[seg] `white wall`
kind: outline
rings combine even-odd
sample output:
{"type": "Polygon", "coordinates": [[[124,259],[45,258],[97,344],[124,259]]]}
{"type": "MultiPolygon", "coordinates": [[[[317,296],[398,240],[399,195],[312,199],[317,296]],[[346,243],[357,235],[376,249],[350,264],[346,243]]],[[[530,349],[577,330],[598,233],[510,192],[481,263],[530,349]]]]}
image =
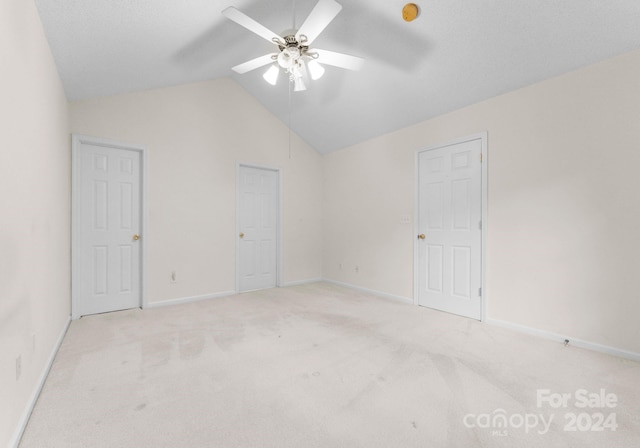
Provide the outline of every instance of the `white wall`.
{"type": "Polygon", "coordinates": [[[324,168],[324,277],[403,297],[413,297],[413,225],[400,224],[401,214],[413,214],[415,186],[415,150],[488,130],[488,259],[486,296],[490,318],[640,353],[640,295],[637,284],[640,261],[640,174],[640,51],[636,51],[463,109],[327,155],[324,168]]]}
{"type": "Polygon", "coordinates": [[[0,298],[0,446],[7,446],[14,441],[23,416],[70,314],[70,149],[67,102],[33,1],[17,0],[3,0],[0,4],[0,298]],[[22,374],[16,381],[16,359],[21,356],[22,374]]]}
{"type": "Polygon", "coordinates": [[[322,195],[321,190],[322,176],[321,157],[311,148],[294,135],[292,139],[291,159],[288,150],[289,135],[286,127],[230,78],[71,103],[71,132],[145,145],[148,149],[148,235],[144,236],[148,246],[148,301],[154,302],[227,292],[235,290],[236,200],[236,168],[238,162],[258,164],[281,168],[283,175],[283,278],[284,283],[321,278],[321,239],[322,195]],[[171,271],[177,272],[177,283],[171,283],[171,271]]]}

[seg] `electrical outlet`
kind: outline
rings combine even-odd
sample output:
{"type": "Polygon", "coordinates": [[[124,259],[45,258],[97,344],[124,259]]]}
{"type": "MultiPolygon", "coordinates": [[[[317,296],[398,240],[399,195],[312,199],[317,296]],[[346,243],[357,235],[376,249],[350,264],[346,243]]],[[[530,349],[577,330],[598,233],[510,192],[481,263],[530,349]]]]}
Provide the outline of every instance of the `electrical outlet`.
{"type": "Polygon", "coordinates": [[[341,270],[343,269],[343,264],[341,263],[338,264],[338,269],[341,270]]]}
{"type": "Polygon", "coordinates": [[[358,273],[359,273],[359,267],[357,264],[355,267],[355,272],[358,273]]]}
{"type": "Polygon", "coordinates": [[[171,272],[171,283],[176,283],[177,281],[177,274],[175,270],[171,272]]]}
{"type": "Polygon", "coordinates": [[[16,366],[16,380],[17,382],[20,378],[21,374],[21,355],[19,355],[16,359],[16,363],[15,368],[16,366]]]}

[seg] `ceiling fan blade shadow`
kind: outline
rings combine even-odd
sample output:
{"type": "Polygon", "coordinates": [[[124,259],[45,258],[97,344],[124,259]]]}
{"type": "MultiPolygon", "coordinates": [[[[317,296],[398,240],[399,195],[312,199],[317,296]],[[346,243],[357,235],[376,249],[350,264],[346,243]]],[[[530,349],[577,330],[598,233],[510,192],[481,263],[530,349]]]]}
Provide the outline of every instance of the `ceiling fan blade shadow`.
{"type": "Polygon", "coordinates": [[[358,12],[358,20],[348,19],[354,13],[344,14],[337,18],[328,40],[323,40],[322,46],[344,49],[355,52],[366,59],[374,59],[402,70],[411,71],[427,60],[423,56],[431,51],[433,44],[426,35],[423,28],[418,27],[413,23],[407,23],[399,19],[395,20],[391,18],[391,13],[399,14],[389,8],[389,18],[386,12],[381,12],[353,2],[344,7],[355,8],[358,12]]]}
{"type": "MultiPolygon", "coordinates": [[[[240,37],[245,32],[239,29],[233,24],[225,19],[224,21],[205,30],[191,41],[180,48],[177,52],[172,55],[172,59],[187,70],[200,69],[207,66],[215,70],[214,76],[228,74],[228,70],[231,65],[237,62],[237,55],[242,54],[247,45],[240,37]]],[[[265,52],[268,51],[265,43],[265,52]]]]}
{"type": "Polygon", "coordinates": [[[274,58],[272,57],[276,54],[267,54],[248,61],[232,67],[232,70],[239,74],[243,74],[274,62],[274,58]]]}
{"type": "Polygon", "coordinates": [[[296,38],[299,40],[300,36],[304,35],[307,39],[306,45],[310,45],[318,36],[333,20],[341,10],[342,6],[334,0],[319,0],[296,34],[296,38]]]}
{"type": "Polygon", "coordinates": [[[274,39],[278,42],[282,40],[281,37],[244,13],[234,7],[230,6],[223,10],[222,13],[224,16],[249,30],[268,41],[275,44],[274,39]]]}
{"type": "Polygon", "coordinates": [[[359,57],[331,51],[314,48],[312,51],[318,54],[317,62],[323,64],[330,65],[341,68],[355,71],[361,69],[364,63],[364,59],[359,57]]]}

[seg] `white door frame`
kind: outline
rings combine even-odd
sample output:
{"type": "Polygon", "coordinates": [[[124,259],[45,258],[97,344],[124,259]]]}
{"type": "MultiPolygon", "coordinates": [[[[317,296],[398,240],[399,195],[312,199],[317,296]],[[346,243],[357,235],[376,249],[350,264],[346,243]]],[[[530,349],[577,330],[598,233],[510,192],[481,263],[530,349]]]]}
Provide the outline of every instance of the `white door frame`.
{"type": "Polygon", "coordinates": [[[282,172],[281,168],[249,163],[237,162],[236,177],[236,229],[235,233],[236,249],[236,274],[235,289],[236,293],[240,292],[240,243],[239,239],[240,227],[240,203],[241,199],[240,184],[240,171],[242,167],[251,168],[276,172],[277,183],[276,187],[277,191],[276,196],[277,203],[276,224],[277,228],[276,235],[276,287],[281,287],[282,265],[283,260],[282,251],[282,227],[283,201],[282,172]]]}
{"type": "Polygon", "coordinates": [[[482,161],[481,166],[481,218],[482,222],[481,237],[481,286],[482,290],[481,299],[481,321],[486,321],[487,305],[486,272],[487,236],[488,223],[487,216],[487,200],[488,196],[487,181],[487,167],[488,163],[487,150],[487,144],[488,134],[486,131],[443,143],[416,150],[415,157],[415,183],[414,206],[414,230],[413,234],[414,242],[414,279],[413,302],[416,305],[420,304],[418,296],[419,290],[419,263],[418,259],[419,255],[418,241],[417,236],[420,231],[419,226],[419,190],[420,186],[419,161],[420,154],[425,152],[475,140],[481,140],[481,146],[482,161]]]}
{"type": "Polygon", "coordinates": [[[79,295],[81,281],[79,277],[80,269],[80,213],[81,145],[84,144],[139,152],[141,167],[140,177],[141,189],[140,206],[141,214],[140,218],[142,238],[140,240],[141,247],[140,252],[140,308],[147,308],[147,277],[146,273],[147,247],[146,241],[148,237],[147,228],[147,151],[145,146],[78,134],[72,134],[72,171],[71,188],[72,198],[71,260],[72,275],[71,282],[71,315],[72,319],[80,319],[80,299],[79,295]]]}

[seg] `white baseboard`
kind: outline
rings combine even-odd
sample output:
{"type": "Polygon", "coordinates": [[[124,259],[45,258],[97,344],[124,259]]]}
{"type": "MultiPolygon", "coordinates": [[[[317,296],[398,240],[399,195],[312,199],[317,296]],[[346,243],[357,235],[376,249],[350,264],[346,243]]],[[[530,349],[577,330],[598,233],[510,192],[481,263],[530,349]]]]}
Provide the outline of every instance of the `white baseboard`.
{"type": "Polygon", "coordinates": [[[494,325],[524,333],[563,343],[566,340],[570,340],[568,345],[591,350],[611,355],[636,361],[640,361],[640,353],[617,348],[596,343],[582,340],[538,329],[504,321],[489,318],[485,321],[487,324],[494,325]]]}
{"type": "MultiPolygon", "coordinates": [[[[170,306],[206,300],[226,297],[239,293],[235,291],[222,291],[224,292],[187,297],[164,300],[163,301],[147,303],[144,309],[149,309],[170,306]]],[[[315,283],[323,281],[323,278],[313,278],[315,279],[310,279],[288,282],[282,285],[282,287],[287,287],[315,283]]]]}
{"type": "Polygon", "coordinates": [[[384,298],[402,302],[402,303],[414,305],[413,299],[401,296],[394,295],[370,289],[365,288],[355,285],[324,278],[322,281],[344,287],[353,289],[370,294],[384,298]]]}
{"type": "Polygon", "coordinates": [[[40,376],[39,380],[36,387],[32,393],[20,419],[17,427],[12,438],[10,439],[8,447],[17,448],[19,444],[35,405],[42,390],[56,356],[71,322],[71,316],[69,316],[60,334],[40,376]]]}
{"type": "Polygon", "coordinates": [[[225,291],[223,292],[187,297],[172,299],[156,302],[147,303],[144,309],[149,309],[170,306],[194,302],[205,300],[221,298],[230,296],[236,294],[236,291],[225,291]]]}
{"type": "Polygon", "coordinates": [[[311,278],[313,279],[308,279],[289,282],[287,282],[281,285],[282,287],[286,287],[304,285],[314,283],[322,282],[324,280],[321,278],[311,278]]]}
{"type": "MultiPolygon", "coordinates": [[[[565,340],[569,340],[569,345],[572,346],[591,350],[635,361],[640,361],[640,353],[583,340],[550,332],[505,321],[495,319],[487,318],[484,323],[501,327],[547,339],[564,343],[565,340]]],[[[372,294],[378,296],[398,301],[409,304],[415,304],[411,298],[398,296],[369,289],[347,283],[324,278],[322,281],[372,294]]]]}
{"type": "MultiPolygon", "coordinates": [[[[144,308],[147,309],[163,307],[176,305],[205,300],[227,297],[239,293],[235,291],[225,291],[223,292],[187,297],[172,299],[156,302],[147,303],[144,308]]],[[[290,282],[288,282],[281,286],[285,287],[301,285],[324,281],[322,278],[316,278],[290,282]]]]}

